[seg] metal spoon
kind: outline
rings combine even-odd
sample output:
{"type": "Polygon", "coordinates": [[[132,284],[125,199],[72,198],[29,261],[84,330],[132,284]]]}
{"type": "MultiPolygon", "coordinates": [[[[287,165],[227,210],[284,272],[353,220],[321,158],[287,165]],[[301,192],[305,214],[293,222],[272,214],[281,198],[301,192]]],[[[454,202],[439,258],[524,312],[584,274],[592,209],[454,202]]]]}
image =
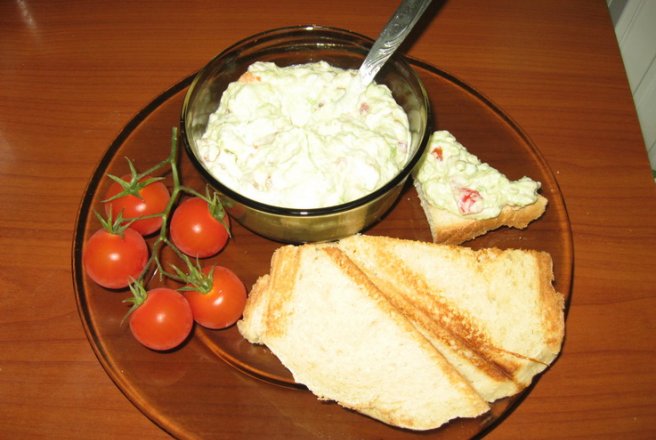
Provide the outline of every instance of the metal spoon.
{"type": "Polygon", "coordinates": [[[359,74],[361,85],[364,88],[372,81],[380,69],[405,39],[421,16],[425,11],[431,2],[431,0],[403,0],[389,21],[386,25],[370,50],[359,70],[359,74]]]}

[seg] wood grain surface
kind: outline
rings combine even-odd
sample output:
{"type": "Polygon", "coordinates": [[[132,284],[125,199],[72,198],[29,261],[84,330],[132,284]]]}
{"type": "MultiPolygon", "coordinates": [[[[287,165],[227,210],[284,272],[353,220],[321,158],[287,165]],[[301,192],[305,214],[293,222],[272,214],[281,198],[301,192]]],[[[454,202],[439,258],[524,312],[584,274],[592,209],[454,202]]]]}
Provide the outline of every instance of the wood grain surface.
{"type": "MultiPolygon", "coordinates": [[[[0,302],[0,438],[112,438],[160,439],[170,437],[136,408],[107,376],[90,347],[77,311],[71,269],[71,247],[76,217],[86,185],[110,143],[135,113],[164,90],[197,70],[216,54],[243,37],[273,27],[311,23],[343,27],[375,38],[398,2],[373,0],[316,2],[300,1],[96,1],[15,0],[0,2],[0,302]]],[[[558,179],[570,216],[574,236],[575,270],[566,341],[561,357],[510,417],[489,434],[489,438],[656,438],[656,193],[622,61],[604,0],[498,0],[436,0],[404,50],[411,56],[443,69],[480,91],[511,116],[539,148],[558,179]]]]}

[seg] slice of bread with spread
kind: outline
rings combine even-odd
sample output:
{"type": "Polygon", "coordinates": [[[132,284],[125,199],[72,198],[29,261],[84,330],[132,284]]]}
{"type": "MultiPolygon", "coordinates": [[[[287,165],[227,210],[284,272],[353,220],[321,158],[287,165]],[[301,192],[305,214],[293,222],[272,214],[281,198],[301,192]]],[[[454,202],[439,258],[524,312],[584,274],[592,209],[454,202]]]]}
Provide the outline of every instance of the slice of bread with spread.
{"type": "Polygon", "coordinates": [[[489,402],[521,391],[556,358],[564,336],[563,296],[554,290],[550,255],[538,251],[486,249],[476,251],[463,247],[381,237],[357,235],[335,243],[280,247],[273,255],[270,273],[259,278],[250,294],[238,331],[251,342],[267,345],[299,382],[304,384],[321,399],[331,400],[389,424],[416,430],[435,429],[455,417],[474,417],[487,411],[489,402]]]}
{"type": "Polygon", "coordinates": [[[524,229],[531,222],[543,215],[547,205],[547,199],[538,193],[541,184],[527,177],[512,181],[488,164],[482,162],[472,154],[447,131],[437,131],[431,135],[426,152],[413,172],[413,182],[428,222],[434,243],[459,244],[503,226],[524,229]]]}
{"type": "Polygon", "coordinates": [[[472,249],[465,247],[427,243],[384,237],[357,235],[340,241],[339,246],[369,277],[395,306],[397,306],[488,402],[514,394],[530,384],[534,376],[544,370],[559,354],[564,334],[564,297],[554,289],[551,257],[545,252],[526,250],[472,249]]]}
{"type": "Polygon", "coordinates": [[[238,324],[239,331],[251,342],[266,344],[292,373],[296,381],[305,385],[322,400],[330,400],[389,424],[415,430],[435,429],[455,417],[475,417],[489,410],[489,406],[462,377],[398,310],[393,307],[360,269],[336,246],[305,245],[297,247],[286,246],[276,250],[270,274],[259,280],[249,299],[243,318],[238,324]]]}

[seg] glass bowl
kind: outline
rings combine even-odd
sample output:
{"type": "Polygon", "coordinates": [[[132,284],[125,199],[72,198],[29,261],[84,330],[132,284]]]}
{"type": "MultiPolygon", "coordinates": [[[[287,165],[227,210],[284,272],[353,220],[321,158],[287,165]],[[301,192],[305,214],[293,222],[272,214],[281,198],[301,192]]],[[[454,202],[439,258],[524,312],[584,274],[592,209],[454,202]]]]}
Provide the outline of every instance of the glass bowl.
{"type": "Polygon", "coordinates": [[[223,51],[198,72],[186,94],[181,111],[181,136],[185,149],[193,164],[216,191],[230,216],[246,228],[267,238],[281,242],[298,243],[334,240],[363,231],[381,219],[396,201],[410,174],[425,149],[430,108],[427,93],[419,77],[407,61],[400,55],[392,56],[376,77],[376,83],[387,85],[395,99],[408,115],[411,134],[410,158],[398,174],[380,188],[354,201],[334,206],[306,209],[278,207],[262,203],[245,196],[227,186],[210,173],[197,156],[197,141],[203,134],[207,126],[209,117],[218,107],[223,92],[231,82],[235,81],[256,61],[273,62],[280,67],[313,62],[324,61],[338,68],[358,69],[374,41],[368,38],[342,29],[316,26],[294,26],[266,31],[244,39],[223,51]]]}

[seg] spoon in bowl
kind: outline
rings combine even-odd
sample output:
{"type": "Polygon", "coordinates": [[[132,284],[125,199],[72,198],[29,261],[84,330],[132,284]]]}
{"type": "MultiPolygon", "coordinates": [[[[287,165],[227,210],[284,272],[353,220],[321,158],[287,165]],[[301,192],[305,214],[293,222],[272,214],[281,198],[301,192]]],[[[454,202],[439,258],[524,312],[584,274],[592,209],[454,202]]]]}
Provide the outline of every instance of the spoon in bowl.
{"type": "Polygon", "coordinates": [[[372,81],[381,68],[402,43],[430,4],[432,0],[403,0],[380,34],[378,38],[374,43],[358,72],[361,85],[363,89],[372,81]]]}

